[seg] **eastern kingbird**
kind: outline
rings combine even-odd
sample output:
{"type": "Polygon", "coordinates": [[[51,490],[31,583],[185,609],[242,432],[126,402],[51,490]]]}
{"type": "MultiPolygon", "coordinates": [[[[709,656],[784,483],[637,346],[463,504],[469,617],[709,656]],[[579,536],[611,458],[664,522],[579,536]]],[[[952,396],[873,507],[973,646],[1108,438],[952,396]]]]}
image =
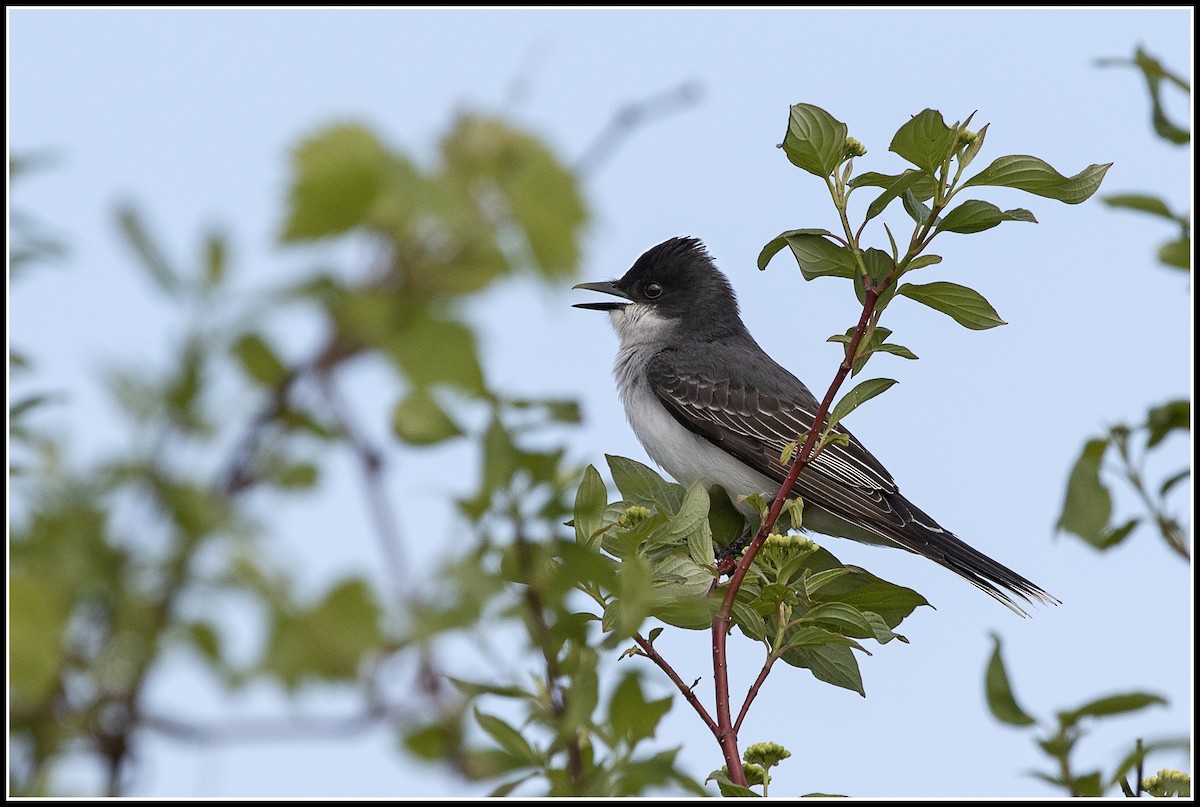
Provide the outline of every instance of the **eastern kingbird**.
{"type": "MultiPolygon", "coordinates": [[[[807,387],[762,350],[742,323],[734,291],[698,239],[675,237],[645,252],[620,280],[578,284],[575,288],[610,294],[622,300],[575,304],[577,308],[607,311],[621,342],[613,371],[628,420],[650,457],[685,487],[698,480],[721,485],[735,501],[752,493],[773,499],[789,468],[780,458],[787,445],[812,428],[819,404],[807,387]]],[[[840,424],[834,430],[848,436],[848,444],[829,443],[801,473],[793,490],[804,500],[803,529],[878,545],[899,547],[931,559],[959,575],[1021,615],[1026,614],[1011,594],[1027,602],[1058,603],[1057,599],[1027,579],[966,544],[901,495],[889,471],[840,424]]],[[[741,501],[742,511],[754,509],[741,501]]]]}

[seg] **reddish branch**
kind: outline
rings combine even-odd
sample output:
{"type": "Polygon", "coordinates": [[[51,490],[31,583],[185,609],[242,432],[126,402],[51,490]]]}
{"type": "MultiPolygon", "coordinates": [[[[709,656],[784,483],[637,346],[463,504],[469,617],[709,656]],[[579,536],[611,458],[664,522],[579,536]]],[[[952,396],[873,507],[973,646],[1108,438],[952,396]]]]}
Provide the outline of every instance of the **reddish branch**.
{"type": "Polygon", "coordinates": [[[653,647],[652,643],[639,634],[635,634],[634,639],[641,650],[642,654],[655,663],[671,680],[677,687],[684,697],[715,735],[717,731],[717,725],[697,697],[692,686],[688,686],[670,665],[653,647]]]}
{"type": "Polygon", "coordinates": [[[714,733],[722,749],[730,779],[735,784],[747,786],[737,745],[737,732],[749,704],[769,669],[769,664],[765,666],[749,695],[736,724],[732,723],[727,668],[727,639],[732,623],[732,609],[738,592],[753,560],[778,519],[799,475],[812,459],[817,441],[836,394],[853,366],[858,348],[875,308],[880,293],[893,280],[890,275],[881,285],[867,288],[859,322],[845,350],[845,355],[814,417],[813,426],[791,465],[783,483],[757,533],[746,549],[727,585],[721,606],[713,621],[712,639],[717,719],[717,729],[714,733]]]}

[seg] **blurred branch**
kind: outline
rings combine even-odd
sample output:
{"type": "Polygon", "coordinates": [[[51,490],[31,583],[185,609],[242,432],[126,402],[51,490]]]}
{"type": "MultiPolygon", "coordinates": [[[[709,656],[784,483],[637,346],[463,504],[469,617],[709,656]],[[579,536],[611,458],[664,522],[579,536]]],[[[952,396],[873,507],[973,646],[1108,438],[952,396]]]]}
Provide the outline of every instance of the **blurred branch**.
{"type": "Polygon", "coordinates": [[[545,662],[547,695],[552,711],[562,730],[564,742],[568,757],[568,769],[574,793],[581,794],[585,793],[582,750],[578,731],[571,730],[565,724],[567,713],[565,695],[559,682],[562,674],[558,662],[554,638],[545,616],[542,595],[538,587],[530,543],[525,534],[522,523],[518,520],[516,524],[514,544],[519,562],[526,579],[524,595],[526,607],[529,617],[530,637],[534,645],[539,648],[545,662]]]}
{"type": "Polygon", "coordinates": [[[356,457],[363,480],[367,501],[380,547],[389,571],[393,588],[398,599],[405,599],[407,565],[399,527],[384,485],[384,460],[382,452],[370,443],[355,421],[347,404],[341,399],[330,372],[324,369],[318,376],[318,384],[339,428],[356,457]]]}
{"type": "Polygon", "coordinates": [[[199,723],[157,714],[141,714],[141,726],[176,740],[201,744],[267,742],[294,740],[332,739],[357,735],[374,727],[382,722],[399,722],[417,717],[415,713],[393,705],[369,705],[363,712],[346,716],[302,716],[282,718],[239,719],[210,723],[199,723]]]}
{"type": "Polygon", "coordinates": [[[690,80],[670,89],[637,101],[627,102],[618,108],[607,125],[594,139],[574,165],[574,170],[583,177],[591,176],[608,161],[622,143],[639,128],[669,115],[675,114],[696,104],[703,95],[702,85],[698,81],[690,80]]]}

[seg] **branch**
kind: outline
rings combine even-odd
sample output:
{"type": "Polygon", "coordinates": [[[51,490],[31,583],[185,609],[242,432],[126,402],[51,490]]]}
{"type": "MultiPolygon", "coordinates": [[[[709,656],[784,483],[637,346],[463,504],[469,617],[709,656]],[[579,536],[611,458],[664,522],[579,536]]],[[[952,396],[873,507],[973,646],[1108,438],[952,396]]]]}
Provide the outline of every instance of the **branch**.
{"type": "Polygon", "coordinates": [[[650,659],[668,676],[688,702],[693,707],[715,736],[718,736],[718,727],[704,707],[700,702],[693,689],[686,684],[671,666],[654,648],[651,642],[646,639],[639,634],[634,634],[634,639],[644,656],[650,659]]]}
{"type": "MultiPolygon", "coordinates": [[[[561,675],[550,629],[545,620],[544,607],[540,591],[533,584],[535,573],[528,541],[518,521],[515,536],[515,545],[519,561],[526,577],[525,598],[530,618],[532,639],[542,652],[546,667],[547,688],[552,710],[562,730],[568,729],[563,721],[566,714],[565,696],[557,681],[561,675]]],[[[578,795],[584,793],[584,782],[582,749],[578,732],[572,729],[569,736],[564,738],[568,757],[568,770],[574,790],[578,795]]]]}
{"type": "Polygon", "coordinates": [[[712,636],[718,730],[717,738],[722,747],[731,781],[745,787],[746,782],[737,747],[737,726],[731,720],[727,666],[727,637],[732,625],[732,609],[738,592],[753,560],[775,524],[800,473],[813,458],[815,445],[836,395],[852,367],[858,348],[875,308],[879,295],[894,279],[894,271],[878,286],[869,286],[865,291],[863,309],[857,326],[845,351],[845,355],[814,417],[813,425],[802,447],[793,460],[785,479],[757,533],[746,549],[727,585],[721,607],[713,621],[712,636]]]}
{"type": "Polygon", "coordinates": [[[317,376],[318,383],[335,421],[355,456],[363,479],[367,501],[380,547],[390,574],[392,585],[398,600],[405,600],[408,565],[404,559],[403,543],[396,518],[384,485],[384,459],[381,451],[371,444],[355,421],[349,408],[338,393],[330,369],[322,369],[317,376]]]}
{"type": "Polygon", "coordinates": [[[204,724],[156,714],[142,714],[140,721],[142,726],[175,740],[200,744],[264,742],[339,738],[356,735],[373,727],[380,722],[397,722],[418,717],[415,713],[406,712],[397,706],[371,705],[361,713],[345,716],[303,716],[279,718],[246,719],[204,724]]]}
{"type": "Polygon", "coordinates": [[[616,110],[607,126],[598,134],[574,165],[574,170],[581,176],[587,176],[596,172],[612,155],[621,144],[636,129],[654,120],[680,111],[698,102],[703,92],[702,85],[694,79],[670,89],[637,101],[625,103],[616,110]]]}
{"type": "Polygon", "coordinates": [[[774,663],[778,657],[773,653],[769,653],[764,665],[754,683],[747,692],[747,696],[740,711],[737,719],[734,724],[734,732],[739,731],[743,721],[748,712],[750,705],[757,696],[774,663]]]}

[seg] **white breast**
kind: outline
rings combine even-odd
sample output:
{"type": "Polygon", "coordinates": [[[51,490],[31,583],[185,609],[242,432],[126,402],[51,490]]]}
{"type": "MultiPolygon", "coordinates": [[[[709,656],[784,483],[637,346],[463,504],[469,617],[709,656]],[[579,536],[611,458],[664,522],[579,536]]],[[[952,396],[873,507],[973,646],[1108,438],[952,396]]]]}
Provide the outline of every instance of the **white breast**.
{"type": "Polygon", "coordinates": [[[610,313],[613,323],[622,341],[614,367],[614,373],[628,420],[636,435],[652,459],[679,483],[687,487],[699,479],[704,479],[706,484],[720,484],[733,499],[754,493],[772,496],[779,486],[679,423],[664,407],[646,381],[644,369],[654,350],[662,329],[670,325],[644,307],[634,304],[610,313]]]}

